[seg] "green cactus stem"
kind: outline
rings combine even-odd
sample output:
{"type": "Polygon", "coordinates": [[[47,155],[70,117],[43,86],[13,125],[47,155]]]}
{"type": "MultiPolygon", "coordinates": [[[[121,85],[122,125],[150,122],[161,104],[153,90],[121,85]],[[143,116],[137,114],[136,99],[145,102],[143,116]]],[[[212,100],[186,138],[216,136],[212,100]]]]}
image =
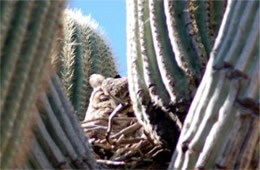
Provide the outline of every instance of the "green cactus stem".
{"type": "Polygon", "coordinates": [[[172,162],[169,169],[192,169],[196,168],[209,169],[214,167],[232,169],[246,169],[250,168],[251,164],[248,160],[252,160],[253,152],[257,152],[255,148],[259,145],[259,133],[254,129],[259,127],[259,120],[256,115],[259,113],[259,84],[259,58],[257,54],[259,51],[259,39],[260,33],[257,20],[259,20],[260,14],[258,9],[259,5],[259,1],[238,1],[240,2],[229,1],[227,7],[219,32],[212,50],[211,55],[205,74],[196,94],[186,119],[184,125],[174,156],[172,158],[172,162]]]}
{"type": "MultiPolygon", "coordinates": [[[[202,26],[198,18],[202,16],[206,21],[206,8],[203,8],[205,13],[194,14],[195,10],[195,5],[190,1],[174,1],[168,0],[164,1],[158,0],[137,0],[127,3],[127,19],[128,53],[127,51],[128,61],[129,84],[130,94],[136,115],[140,122],[150,134],[152,134],[156,142],[165,141],[161,143],[167,143],[167,140],[172,141],[176,141],[178,137],[178,131],[180,130],[191,100],[195,93],[200,80],[203,74],[207,60],[209,51],[212,44],[208,37],[201,37],[201,32],[207,28],[202,26]],[[169,122],[169,127],[173,126],[171,129],[177,128],[171,134],[175,133],[172,138],[166,135],[168,130],[162,126],[163,123],[169,122]],[[163,140],[162,136],[168,138],[163,140]],[[159,113],[164,116],[159,117],[159,113]]],[[[209,9],[214,9],[213,14],[224,10],[220,7],[216,8],[213,6],[209,9]]]]}
{"type": "Polygon", "coordinates": [[[16,1],[15,0],[13,10],[8,10],[3,14],[3,18],[10,16],[9,26],[7,25],[3,25],[8,29],[4,41],[3,39],[4,44],[1,44],[1,88],[1,109],[1,159],[2,161],[1,168],[11,168],[18,147],[23,145],[28,139],[24,139],[28,136],[23,134],[24,128],[33,123],[34,122],[26,121],[32,116],[31,107],[36,96],[35,92],[46,71],[44,68],[48,62],[48,58],[53,47],[52,39],[57,37],[56,32],[59,21],[59,16],[64,2],[36,1],[31,2],[21,1],[16,1]]]}
{"type": "Polygon", "coordinates": [[[98,25],[89,17],[85,17],[78,11],[67,10],[64,11],[63,22],[63,28],[62,50],[58,57],[53,58],[53,64],[56,66],[57,72],[66,90],[66,94],[70,99],[75,109],[77,116],[82,120],[87,108],[88,104],[88,99],[92,91],[88,81],[91,74],[95,73],[99,73],[106,76],[110,77],[114,77],[118,74],[116,70],[114,59],[110,48],[98,27],[98,25]]]}

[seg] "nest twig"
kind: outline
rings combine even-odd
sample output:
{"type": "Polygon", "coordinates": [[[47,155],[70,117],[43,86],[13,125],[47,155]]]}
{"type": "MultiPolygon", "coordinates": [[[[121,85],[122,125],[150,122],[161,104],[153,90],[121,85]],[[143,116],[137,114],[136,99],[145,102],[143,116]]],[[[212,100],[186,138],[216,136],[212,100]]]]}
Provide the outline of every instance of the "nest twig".
{"type": "Polygon", "coordinates": [[[109,141],[105,138],[105,134],[107,129],[108,123],[108,118],[101,118],[89,121],[82,122],[82,127],[87,135],[90,143],[92,144],[95,154],[98,163],[105,165],[109,167],[118,168],[131,168],[129,169],[140,168],[153,169],[156,167],[163,168],[161,167],[166,167],[167,163],[156,160],[160,154],[166,154],[170,155],[170,151],[166,149],[161,146],[153,144],[149,138],[144,132],[143,127],[139,123],[135,117],[114,117],[113,121],[113,125],[109,141]],[[102,125],[97,123],[99,121],[103,121],[102,125]]]}

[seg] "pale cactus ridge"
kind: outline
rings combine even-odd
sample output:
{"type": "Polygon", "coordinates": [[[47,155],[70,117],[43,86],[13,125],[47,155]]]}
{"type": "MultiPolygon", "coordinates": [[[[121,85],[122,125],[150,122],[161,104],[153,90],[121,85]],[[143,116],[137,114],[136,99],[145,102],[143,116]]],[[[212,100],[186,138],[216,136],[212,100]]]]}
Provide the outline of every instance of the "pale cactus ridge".
{"type": "Polygon", "coordinates": [[[13,164],[18,164],[23,162],[27,150],[26,147],[30,142],[31,125],[35,122],[31,121],[33,116],[32,106],[36,98],[39,85],[47,71],[46,67],[48,67],[49,62],[49,58],[52,54],[52,50],[55,45],[54,41],[58,36],[60,17],[59,17],[64,6],[64,1],[49,1],[1,1],[1,30],[0,34],[1,40],[1,64],[0,69],[1,79],[0,83],[1,88],[0,115],[0,137],[1,141],[0,147],[1,153],[0,157],[1,161],[1,169],[14,169],[13,164]]]}
{"type": "Polygon", "coordinates": [[[95,21],[89,16],[83,16],[81,12],[76,10],[65,9],[63,16],[63,36],[60,41],[62,45],[60,54],[52,59],[52,63],[56,66],[57,73],[61,79],[64,86],[67,95],[70,99],[80,120],[83,120],[89,101],[92,89],[89,83],[89,77],[94,73],[102,74],[106,77],[113,77],[118,75],[117,69],[115,63],[114,56],[112,50],[105,37],[105,33],[95,21]]]}
{"type": "Polygon", "coordinates": [[[259,45],[260,31],[258,22],[260,18],[259,7],[259,1],[228,1],[227,8],[212,50],[210,54],[210,58],[204,75],[190,108],[174,154],[169,169],[210,169],[214,168],[223,169],[259,169],[259,81],[259,45]]]}
{"type": "Polygon", "coordinates": [[[150,134],[156,143],[160,143],[172,148],[176,145],[180,131],[190,103],[196,91],[205,69],[216,33],[217,34],[222,17],[224,13],[225,5],[224,1],[215,2],[205,1],[177,1],[167,0],[163,1],[153,0],[134,0],[132,1],[127,1],[127,47],[128,69],[129,90],[133,106],[136,116],[141,124],[145,127],[146,131],[150,134]]]}
{"type": "Polygon", "coordinates": [[[99,169],[94,158],[92,149],[88,142],[78,119],[74,113],[74,109],[70,101],[66,96],[63,86],[58,77],[55,73],[48,78],[48,85],[45,91],[41,92],[34,107],[36,120],[37,122],[33,131],[33,138],[30,147],[30,152],[28,155],[26,162],[23,166],[24,168],[37,169],[99,169]]]}

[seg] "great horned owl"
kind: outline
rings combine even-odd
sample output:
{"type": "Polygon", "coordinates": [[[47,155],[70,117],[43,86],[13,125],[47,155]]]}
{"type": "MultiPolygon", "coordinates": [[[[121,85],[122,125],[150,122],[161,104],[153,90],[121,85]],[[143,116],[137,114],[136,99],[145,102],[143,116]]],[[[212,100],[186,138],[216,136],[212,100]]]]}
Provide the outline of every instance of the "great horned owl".
{"type": "MultiPolygon", "coordinates": [[[[127,117],[132,114],[133,116],[133,112],[129,96],[127,78],[106,78],[99,74],[92,74],[89,81],[93,89],[89,102],[89,105],[85,117],[84,121],[90,121],[87,126],[93,126],[93,128],[97,128],[99,129],[88,133],[88,136],[91,137],[95,136],[98,138],[104,138],[105,134],[108,129],[108,124],[109,120],[108,120],[111,114],[120,104],[124,106],[118,113],[117,117],[127,117]]],[[[119,131],[123,127],[128,126],[126,124],[118,121],[113,121],[113,129],[118,129],[119,131]]]]}

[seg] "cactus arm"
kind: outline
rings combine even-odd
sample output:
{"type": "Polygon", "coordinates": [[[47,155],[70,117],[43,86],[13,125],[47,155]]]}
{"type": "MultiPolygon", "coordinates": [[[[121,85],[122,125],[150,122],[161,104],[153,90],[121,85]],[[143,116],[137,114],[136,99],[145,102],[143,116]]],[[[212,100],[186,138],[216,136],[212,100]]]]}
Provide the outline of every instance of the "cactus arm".
{"type": "Polygon", "coordinates": [[[62,129],[64,129],[64,131],[66,135],[70,141],[75,150],[80,156],[84,157],[84,155],[86,151],[77,134],[78,132],[75,131],[70,122],[64,109],[56,91],[54,88],[53,84],[49,81],[50,95],[48,95],[49,100],[56,116],[61,125],[62,129]]]}
{"type": "MultiPolygon", "coordinates": [[[[236,101],[240,102],[248,100],[252,107],[245,106],[249,109],[257,108],[254,102],[257,100],[257,97],[252,96],[248,93],[246,93],[250,95],[246,96],[237,95],[236,90],[237,90],[234,86],[240,87],[239,94],[245,92],[249,92],[242,88],[250,89],[257,94],[257,83],[259,88],[259,82],[253,81],[251,80],[257,80],[255,79],[250,80],[254,83],[253,87],[251,82],[248,86],[248,80],[244,81],[238,80],[234,82],[229,91],[229,96],[223,105],[220,109],[220,122],[215,123],[211,132],[208,136],[204,146],[206,146],[199,157],[197,165],[204,165],[209,166],[213,164],[215,160],[223,160],[217,157],[221,157],[220,154],[213,152],[213,149],[221,150],[226,142],[226,140],[230,134],[236,134],[230,131],[234,130],[233,123],[237,116],[239,111],[239,107],[233,107],[232,108],[233,104],[229,104],[236,101]],[[203,158],[210,156],[210,159],[206,161],[207,160],[203,158]]],[[[258,73],[257,69],[255,69],[259,67],[259,58],[257,63],[256,61],[253,66],[249,67],[254,69],[246,69],[242,71],[251,70],[245,74],[249,75],[254,75],[251,77],[256,77],[258,73]]],[[[252,137],[252,140],[248,139],[253,144],[249,146],[255,146],[254,142],[258,138],[252,137]]],[[[252,59],[255,53],[248,53],[252,59]]],[[[246,133],[254,134],[251,136],[254,136],[255,132],[251,131],[246,133]]],[[[243,141],[242,135],[239,141],[243,141]]],[[[253,42],[253,46],[257,45],[253,42]]],[[[242,54],[240,59],[244,57],[242,54]]],[[[230,151],[222,151],[227,153],[230,151]]],[[[255,31],[250,33],[255,34],[255,31]]],[[[257,47],[253,48],[257,50],[257,47]]],[[[253,61],[250,58],[249,61],[253,61]]],[[[254,111],[257,112],[257,109],[254,111]]],[[[250,40],[250,38],[247,39],[250,40]]]]}
{"type": "Polygon", "coordinates": [[[230,131],[225,129],[229,129],[233,126],[229,125],[232,124],[232,117],[235,116],[236,109],[233,109],[231,103],[235,101],[236,96],[237,88],[233,88],[238,85],[238,81],[233,81],[235,82],[232,82],[228,92],[228,95],[223,103],[223,104],[220,109],[219,116],[219,121],[214,122],[214,125],[210,131],[212,133],[207,137],[207,141],[204,145],[203,149],[200,154],[196,164],[198,164],[195,166],[200,166],[208,164],[209,165],[213,163],[214,165],[214,161],[212,162],[216,157],[217,153],[216,155],[212,150],[217,148],[221,149],[221,145],[223,145],[224,140],[224,137],[230,133],[230,131]],[[211,162],[210,163],[206,162],[205,156],[210,156],[211,160],[211,162]],[[215,140],[218,139],[220,140],[215,140]]]}
{"type": "MultiPolygon", "coordinates": [[[[1,118],[1,140],[2,138],[1,145],[1,149],[4,153],[10,138],[12,134],[9,130],[16,126],[20,127],[18,122],[18,124],[14,123],[16,118],[23,115],[22,113],[18,115],[16,114],[19,107],[26,107],[23,109],[28,109],[27,104],[22,100],[24,91],[32,89],[30,87],[26,87],[26,83],[29,78],[30,67],[33,63],[34,56],[37,48],[35,48],[39,42],[41,35],[38,29],[43,29],[43,21],[47,12],[48,3],[44,2],[42,3],[34,4],[36,5],[32,11],[35,16],[38,19],[30,22],[32,23],[28,27],[32,30],[27,32],[26,37],[28,37],[21,53],[20,59],[18,59],[18,63],[15,71],[15,75],[12,79],[13,84],[11,85],[9,94],[6,99],[7,101],[4,106],[5,114],[1,118]]],[[[21,110],[22,112],[26,112],[28,110],[21,110]]],[[[24,122],[20,118],[19,121],[24,122]]],[[[13,149],[12,147],[8,149],[13,149]]],[[[34,82],[29,82],[32,83],[34,82]]]]}
{"type": "Polygon", "coordinates": [[[71,83],[73,84],[72,89],[72,96],[71,100],[73,105],[74,105],[76,111],[80,113],[81,111],[81,99],[82,95],[81,95],[83,80],[84,73],[83,72],[83,67],[82,58],[83,60],[82,53],[82,43],[80,29],[79,29],[77,24],[74,24],[75,30],[74,34],[72,38],[72,41],[75,41],[74,53],[75,55],[73,69],[74,69],[73,74],[73,78],[71,83]]]}
{"type": "Polygon", "coordinates": [[[147,85],[144,78],[144,65],[147,61],[143,60],[142,55],[142,47],[141,43],[140,38],[142,34],[139,35],[142,23],[142,19],[143,18],[139,18],[141,21],[140,23],[137,16],[141,13],[140,17],[142,16],[141,10],[143,9],[144,1],[133,1],[127,5],[127,12],[128,28],[127,32],[128,42],[128,49],[129,87],[130,94],[137,119],[143,126],[145,130],[153,140],[157,144],[164,144],[167,146],[173,146],[176,141],[177,137],[179,133],[177,128],[176,123],[171,116],[160,108],[153,105],[149,92],[147,85]],[[164,125],[170,128],[163,128],[164,125]]]}
{"type": "Polygon", "coordinates": [[[217,36],[219,28],[221,23],[225,8],[226,4],[226,0],[212,1],[207,0],[206,2],[207,10],[209,21],[209,28],[213,38],[214,40],[216,36],[217,36]]]}
{"type": "Polygon", "coordinates": [[[36,164],[37,168],[36,166],[37,170],[38,168],[43,169],[54,169],[54,168],[51,163],[48,159],[46,154],[45,154],[37,140],[34,139],[32,142],[32,146],[33,146],[32,150],[32,154],[35,158],[35,161],[37,161],[37,166],[36,164]]]}
{"type": "MultiPolygon", "coordinates": [[[[214,90],[214,85],[212,89],[211,86],[206,86],[209,84],[213,85],[217,83],[213,79],[213,77],[217,76],[210,67],[211,64],[212,66],[213,59],[210,59],[207,66],[206,71],[201,82],[196,94],[197,97],[193,99],[193,102],[190,107],[190,111],[185,120],[181,135],[180,134],[179,142],[186,143],[184,142],[188,142],[191,140],[195,133],[195,129],[197,129],[204,115],[205,109],[207,105],[207,103],[199,102],[200,100],[204,101],[208,101],[208,99],[212,94],[214,90]],[[204,111],[197,113],[196,110],[204,110],[204,111]],[[194,104],[197,103],[199,104],[194,104]]],[[[181,167],[183,164],[184,159],[185,155],[182,151],[183,149],[181,148],[186,148],[187,145],[181,146],[177,144],[177,147],[171,162],[173,162],[173,159],[175,163],[170,165],[169,168],[172,169],[179,167],[181,167]]],[[[224,23],[228,23],[233,16],[231,11],[237,11],[239,8],[239,4],[234,3],[228,5],[227,8],[226,12],[224,16],[223,23],[220,29],[223,34],[227,32],[226,28],[226,26],[224,30],[224,23]]],[[[223,41],[224,36],[218,36],[216,42],[215,46],[222,46],[222,43],[218,43],[222,41],[223,41]]],[[[215,50],[215,52],[213,48],[213,55],[216,51],[220,51],[219,50],[215,50]]]]}
{"type": "Polygon", "coordinates": [[[27,166],[32,168],[33,169],[37,169],[42,166],[39,165],[41,164],[39,164],[37,159],[36,156],[31,153],[28,157],[29,157],[28,164],[27,166]]]}
{"type": "MultiPolygon", "coordinates": [[[[34,133],[35,135],[37,140],[35,141],[39,141],[39,144],[43,151],[48,157],[52,156],[50,157],[54,158],[50,160],[54,166],[54,167],[58,167],[60,165],[65,164],[65,158],[64,156],[58,147],[55,143],[52,138],[48,132],[46,127],[45,126],[41,117],[39,116],[38,115],[37,126],[37,131],[36,129],[34,133]]],[[[43,166],[40,168],[48,168],[44,166],[43,166]]],[[[35,148],[32,148],[32,152],[34,149],[35,148]]],[[[34,145],[33,143],[32,146],[34,145]]],[[[39,114],[38,112],[37,114],[39,114]]]]}
{"type": "MultiPolygon", "coordinates": [[[[248,100],[250,104],[250,102],[252,98],[255,102],[258,98],[259,100],[259,82],[257,78],[258,76],[259,78],[259,72],[257,72],[257,68],[259,68],[259,60],[258,56],[259,52],[259,34],[257,35],[258,39],[257,41],[253,50],[251,48],[250,55],[250,59],[246,59],[253,62],[246,62],[247,63],[247,64],[242,72],[246,74],[244,75],[253,75],[249,85],[247,83],[244,83],[241,88],[239,96],[239,100],[242,99],[240,100],[244,99],[246,101],[248,100]],[[248,85],[248,87],[246,86],[248,85]]],[[[257,109],[256,105],[252,103],[253,105],[251,106],[256,107],[255,109],[256,111],[257,109]]],[[[242,58],[244,57],[242,57],[240,58],[242,62],[245,62],[242,58]]],[[[236,65],[238,66],[241,64],[239,63],[236,65]]],[[[240,71],[242,70],[238,69],[236,69],[240,71]]],[[[241,56],[243,56],[242,53],[241,56]]],[[[250,40],[249,38],[248,40],[250,40]]],[[[252,42],[251,40],[250,42],[252,42]]],[[[237,66],[236,68],[238,68],[237,66]]]]}
{"type": "Polygon", "coordinates": [[[55,89],[56,90],[61,101],[64,109],[65,109],[66,114],[71,122],[72,125],[77,133],[75,134],[78,135],[78,136],[86,151],[89,151],[89,153],[85,153],[85,161],[89,162],[87,163],[89,167],[89,168],[94,169],[98,167],[92,155],[93,150],[92,149],[87,139],[83,130],[78,121],[78,119],[74,113],[73,107],[71,103],[66,96],[63,90],[61,82],[59,80],[57,75],[54,75],[52,78],[52,82],[55,89]]]}
{"type": "Polygon", "coordinates": [[[215,123],[218,112],[219,107],[223,104],[225,100],[228,96],[226,95],[229,93],[228,89],[229,91],[230,82],[225,80],[225,76],[224,72],[223,75],[219,77],[217,84],[214,91],[208,103],[208,105],[205,109],[205,113],[212,113],[206,116],[205,114],[200,124],[198,131],[196,131],[194,136],[190,143],[189,148],[196,150],[197,148],[198,152],[194,153],[188,153],[190,158],[190,161],[184,162],[184,167],[188,168],[193,167],[197,160],[198,156],[198,155],[201,151],[203,147],[203,142],[211,129],[211,125],[215,123]],[[205,128],[204,130],[202,129],[205,128]]]}
{"type": "Polygon", "coordinates": [[[188,86],[185,74],[184,73],[178,66],[174,58],[174,54],[172,50],[171,44],[167,32],[166,20],[166,16],[164,14],[164,10],[163,1],[155,1],[151,0],[153,1],[149,1],[150,17],[151,27],[154,45],[154,48],[156,53],[158,65],[161,72],[161,76],[163,80],[167,90],[171,98],[172,103],[176,103],[180,96],[185,98],[187,99],[190,97],[188,91],[185,89],[188,89],[188,86]]]}
{"type": "Polygon", "coordinates": [[[184,10],[185,8],[184,15],[184,21],[186,24],[186,34],[188,34],[189,35],[190,43],[191,48],[193,49],[198,58],[198,62],[200,69],[203,74],[207,60],[205,48],[200,39],[201,39],[200,35],[198,32],[198,28],[196,24],[196,22],[192,14],[191,1],[192,0],[188,0],[184,2],[184,10]]]}
{"type": "Polygon", "coordinates": [[[135,112],[138,120],[142,120],[143,118],[141,112],[142,114],[142,109],[141,104],[140,104],[138,99],[136,85],[137,84],[136,81],[139,80],[135,78],[135,75],[134,70],[136,66],[134,58],[137,54],[136,53],[135,31],[136,18],[137,17],[135,17],[137,13],[137,2],[135,1],[127,1],[127,40],[127,60],[128,66],[129,72],[128,70],[129,89],[130,95],[135,112]]]}
{"type": "MultiPolygon", "coordinates": [[[[11,154],[15,154],[16,150],[15,148],[19,147],[19,145],[22,145],[21,141],[16,139],[19,138],[23,139],[24,137],[19,135],[22,135],[21,131],[23,130],[27,120],[31,112],[29,112],[30,108],[30,104],[35,100],[36,95],[35,91],[37,90],[37,82],[41,81],[42,76],[45,69],[44,69],[48,61],[46,58],[50,52],[53,44],[52,41],[53,37],[56,37],[55,32],[50,30],[56,30],[58,21],[58,17],[63,5],[61,2],[54,2],[49,10],[54,11],[45,16],[47,18],[41,23],[44,25],[48,25],[49,27],[43,31],[39,40],[40,43],[36,49],[41,49],[36,52],[35,57],[32,62],[32,65],[29,72],[27,74],[32,75],[28,79],[25,86],[26,87],[22,97],[22,100],[19,107],[20,112],[17,116],[13,127],[12,128],[12,135],[9,142],[7,146],[8,150],[7,152],[11,154]]],[[[39,7],[47,7],[40,3],[39,3],[39,7]]],[[[50,5],[48,2],[47,0],[47,4],[50,5]]],[[[38,12],[37,9],[34,10],[38,12]]],[[[28,122],[31,123],[33,122],[28,122]]]]}
{"type": "Polygon", "coordinates": [[[66,90],[66,94],[71,100],[72,96],[72,89],[73,83],[72,85],[73,72],[74,72],[73,68],[75,55],[74,53],[75,49],[73,48],[75,44],[75,41],[72,41],[72,37],[75,31],[75,27],[73,27],[74,23],[71,18],[69,18],[67,13],[65,13],[66,11],[64,12],[63,25],[62,49],[61,51],[60,62],[56,61],[56,62],[60,64],[59,66],[55,68],[59,69],[58,71],[58,75],[60,76],[64,86],[66,90]]]}
{"type": "Polygon", "coordinates": [[[88,146],[87,138],[86,138],[84,133],[81,127],[78,123],[78,120],[75,114],[71,114],[74,113],[74,112],[72,104],[71,104],[66,96],[63,91],[62,85],[57,76],[58,75],[54,75],[52,78],[52,82],[55,88],[56,89],[60,99],[69,118],[76,132],[77,131],[79,135],[79,137],[80,139],[83,144],[85,144],[86,149],[90,149],[92,147],[88,146]]]}
{"type": "MultiPolygon", "coordinates": [[[[238,44],[233,42],[224,60],[224,64],[229,65],[233,65],[237,60],[237,58],[241,55],[239,55],[246,44],[247,41],[246,41],[250,33],[251,28],[252,29],[255,29],[255,31],[259,25],[253,24],[252,25],[253,21],[258,21],[256,20],[260,18],[257,18],[258,15],[256,15],[259,10],[259,9],[257,5],[258,4],[250,3],[246,5],[247,9],[244,10],[248,11],[241,17],[241,20],[238,26],[239,28],[235,34],[235,38],[232,40],[236,42],[242,42],[238,44]],[[256,16],[256,17],[252,17],[250,16],[256,16]]],[[[257,37],[258,32],[257,31],[255,32],[257,33],[252,35],[257,37]]],[[[256,41],[255,37],[253,37],[255,39],[251,39],[255,41],[256,41]]]]}
{"type": "Polygon", "coordinates": [[[223,64],[223,59],[225,56],[224,54],[229,50],[232,44],[233,39],[237,30],[232,29],[236,24],[237,26],[240,20],[241,20],[242,14],[245,9],[246,5],[246,1],[239,1],[235,4],[231,4],[233,5],[231,7],[234,12],[232,15],[233,16],[231,20],[231,16],[229,17],[228,18],[229,23],[231,23],[226,26],[227,28],[224,30],[220,30],[224,28],[220,28],[219,34],[221,34],[220,36],[219,35],[215,41],[215,44],[217,44],[213,46],[219,47],[215,49],[214,48],[212,49],[213,53],[212,54],[217,52],[217,55],[213,57],[217,58],[218,59],[214,60],[214,64],[216,68],[221,67],[223,64]],[[222,35],[226,35],[227,36],[221,36],[222,35]],[[236,9],[233,9],[234,8],[236,9]],[[222,31],[224,32],[221,32],[222,31]]]}
{"type": "MultiPolygon", "coordinates": [[[[10,32],[7,37],[9,37],[8,38],[5,43],[7,45],[1,44],[2,53],[1,51],[1,61],[0,65],[1,73],[0,71],[1,77],[0,85],[1,87],[1,94],[0,109],[2,114],[3,107],[11,82],[11,80],[15,71],[16,66],[22,46],[22,42],[23,42],[25,38],[27,25],[29,24],[30,13],[32,12],[32,7],[33,3],[31,3],[24,1],[19,1],[15,8],[18,16],[14,15],[15,17],[10,23],[12,26],[10,32]]],[[[2,31],[1,33],[1,38],[2,36],[2,31]]]]}
{"type": "Polygon", "coordinates": [[[41,115],[45,115],[42,118],[48,128],[48,130],[53,139],[63,153],[67,153],[69,157],[73,160],[75,160],[77,159],[77,155],[74,149],[66,135],[62,128],[53,111],[46,95],[47,94],[42,94],[40,101],[42,103],[43,107],[42,109],[40,108],[39,110],[41,114],[41,115]],[[44,111],[43,109],[44,107],[44,111]]]}
{"type": "Polygon", "coordinates": [[[98,50],[100,54],[100,58],[101,62],[100,61],[101,72],[103,76],[108,77],[112,77],[117,76],[115,75],[119,73],[117,73],[113,57],[110,47],[106,44],[105,40],[102,40],[102,35],[101,34],[98,38],[97,45],[98,50]]]}
{"type": "Polygon", "coordinates": [[[175,164],[168,168],[185,169],[218,167],[221,168],[239,168],[246,169],[250,163],[244,164],[241,163],[241,158],[245,157],[249,158],[254,152],[247,149],[257,144],[257,132],[250,130],[257,127],[254,115],[259,112],[259,107],[255,107],[258,101],[258,95],[252,95],[252,93],[248,93],[248,98],[240,94],[246,94],[247,90],[244,89],[249,89],[255,92],[259,83],[252,84],[249,82],[253,79],[259,79],[259,77],[256,78],[256,70],[259,66],[259,58],[254,57],[259,50],[259,31],[258,27],[259,13],[257,9],[259,2],[255,1],[249,1],[237,3],[230,0],[215,44],[204,76],[201,85],[198,90],[198,93],[205,93],[202,95],[196,95],[194,99],[184,126],[185,127],[190,119],[189,114],[194,115],[193,122],[198,120],[202,123],[193,123],[188,125],[192,129],[185,128],[184,135],[182,134],[179,140],[182,146],[177,145],[177,152],[183,153],[175,153],[174,160],[175,164]],[[224,32],[229,32],[237,36],[231,43],[231,47],[224,52],[226,47],[222,45],[231,40],[225,36],[224,32]],[[236,20],[231,23],[235,25],[226,24],[231,17],[236,20]],[[205,102],[207,102],[206,107],[199,107],[205,102]],[[244,35],[241,35],[241,30],[245,30],[244,35]],[[188,148],[183,152],[180,148],[188,148]],[[233,53],[236,57],[230,57],[233,53]],[[203,98],[206,94],[209,98],[203,98]],[[249,151],[251,155],[246,156],[249,151]],[[209,88],[213,90],[205,91],[209,88]],[[251,107],[248,107],[248,101],[251,107]],[[194,127],[192,124],[198,124],[194,127]],[[221,39],[223,42],[219,43],[221,39]],[[196,133],[189,133],[193,131],[196,133]],[[186,160],[179,160],[183,158],[186,160]]]}
{"type": "MultiPolygon", "coordinates": [[[[13,16],[11,12],[14,9],[15,5],[15,1],[1,1],[0,4],[0,29],[1,33],[0,40],[0,49],[2,52],[2,48],[4,45],[4,43],[6,39],[7,33],[8,30],[10,25],[11,19],[13,16]]],[[[2,61],[2,55],[0,55],[1,59],[2,61]]]]}
{"type": "Polygon", "coordinates": [[[198,30],[198,33],[200,37],[201,42],[203,45],[205,49],[207,59],[208,58],[213,45],[212,42],[212,37],[210,36],[209,27],[208,28],[209,23],[207,15],[207,10],[205,1],[195,0],[197,1],[190,1],[190,7],[192,14],[191,14],[195,21],[196,26],[198,30]]]}
{"type": "MultiPolygon", "coordinates": [[[[207,86],[210,87],[212,86],[211,90],[210,89],[206,88],[202,88],[203,87],[202,83],[203,84],[204,83],[203,80],[201,84],[201,88],[199,91],[197,94],[202,94],[202,91],[200,91],[201,90],[203,89],[205,92],[207,91],[205,94],[209,94],[208,95],[207,97],[204,95],[201,96],[200,99],[209,99],[212,94],[214,90],[214,84],[218,83],[214,80],[215,81],[211,82],[210,74],[212,74],[213,77],[217,77],[216,78],[217,81],[218,77],[216,74],[216,73],[209,73],[205,74],[205,79],[207,79],[209,85],[210,83],[211,85],[211,86],[207,86]],[[208,92],[207,89],[209,90],[208,92]],[[205,96],[206,98],[204,98],[205,96]]],[[[199,126],[200,122],[197,122],[197,120],[201,120],[202,116],[198,116],[204,112],[200,112],[200,114],[197,114],[197,117],[191,119],[190,120],[188,115],[187,120],[187,121],[191,122],[191,127],[198,126],[199,126]],[[194,121],[191,121],[192,120],[194,121]]],[[[204,110],[207,105],[207,104],[200,103],[197,105],[191,105],[191,110],[196,110],[196,109],[201,110],[204,110]],[[196,107],[198,108],[195,109],[195,106],[196,107]]],[[[238,10],[239,6],[239,4],[238,3],[236,9],[234,9],[235,7],[233,3],[231,7],[229,10],[234,10],[234,11],[238,10]]],[[[232,12],[231,14],[228,10],[227,14],[230,15],[227,17],[227,21],[224,22],[229,22],[229,20],[232,16],[232,12]]],[[[186,135],[192,137],[189,139],[193,138],[191,134],[194,133],[190,131],[190,132],[186,135]]],[[[185,126],[182,134],[188,133],[186,132],[185,131],[185,126]]],[[[184,136],[185,140],[189,140],[185,137],[184,136]]],[[[223,44],[219,44],[220,46],[223,44]]],[[[195,128],[191,128],[189,129],[193,129],[195,128]]],[[[227,30],[222,30],[225,31],[227,30]]],[[[194,100],[196,100],[195,98],[194,100]]]]}
{"type": "Polygon", "coordinates": [[[90,74],[91,70],[91,51],[88,46],[88,38],[87,38],[90,31],[91,31],[89,27],[83,26],[81,28],[83,46],[83,60],[84,68],[83,66],[84,72],[83,84],[82,91],[82,109],[81,107],[82,112],[86,112],[86,110],[88,106],[88,100],[90,97],[90,93],[89,93],[91,90],[92,89],[88,81],[89,81],[90,74]]]}
{"type": "MultiPolygon", "coordinates": [[[[130,83],[134,81],[132,67],[134,67],[133,62],[133,57],[131,57],[135,55],[135,44],[133,40],[134,38],[134,24],[136,21],[132,18],[135,18],[131,15],[135,15],[134,1],[128,1],[126,2],[127,10],[127,27],[126,25],[127,31],[127,66],[129,70],[128,73],[129,86],[130,96],[132,100],[133,106],[136,110],[138,109],[137,104],[138,104],[137,99],[135,87],[133,83],[130,83]]],[[[140,112],[140,111],[141,110],[137,111],[140,112]]]]}
{"type": "Polygon", "coordinates": [[[48,85],[49,90],[47,94],[43,93],[41,98],[37,105],[41,113],[41,117],[43,121],[42,128],[38,122],[38,133],[36,133],[37,139],[43,147],[45,153],[52,154],[57,160],[50,160],[55,168],[79,168],[84,169],[93,168],[97,168],[95,161],[92,156],[90,146],[87,145],[87,141],[83,131],[79,126],[79,123],[76,118],[76,115],[73,114],[72,104],[68,100],[56,75],[55,75],[50,78],[48,85]],[[61,155],[56,151],[58,148],[61,152],[61,155]],[[67,105],[68,103],[67,107],[63,106],[65,101],[67,105]],[[43,136],[40,140],[39,135],[43,136]],[[43,145],[43,141],[45,141],[45,145],[43,145]],[[65,108],[70,108],[66,111],[65,108]],[[44,133],[44,127],[46,128],[44,133]],[[55,154],[54,151],[58,153],[55,154]],[[77,124],[77,126],[74,125],[77,124]],[[63,158],[64,156],[65,160],[63,158]]]}
{"type": "Polygon", "coordinates": [[[53,64],[56,65],[57,70],[58,74],[61,78],[67,94],[71,101],[78,117],[82,120],[88,105],[88,99],[92,91],[92,89],[88,81],[90,75],[94,73],[99,73],[111,77],[115,76],[117,73],[112,55],[111,49],[107,44],[97,24],[90,16],[86,17],[82,15],[80,11],[74,11],[67,9],[64,11],[63,22],[63,38],[61,39],[62,45],[62,49],[59,55],[60,58],[54,56],[52,59],[53,64]]]}
{"type": "Polygon", "coordinates": [[[144,75],[145,82],[147,86],[148,88],[149,86],[149,92],[151,99],[154,104],[159,106],[161,107],[165,107],[169,104],[170,100],[168,93],[165,89],[165,87],[162,80],[158,66],[156,62],[156,55],[153,47],[152,40],[150,25],[149,16],[148,1],[141,1],[138,7],[141,8],[138,12],[139,14],[139,19],[140,41],[142,58],[144,75]],[[146,3],[146,5],[143,4],[146,3]]]}
{"type": "Polygon", "coordinates": [[[200,58],[196,52],[195,53],[194,48],[192,45],[192,40],[190,39],[188,34],[186,28],[190,23],[185,23],[185,19],[184,10],[188,10],[184,8],[185,2],[183,1],[176,1],[166,0],[168,1],[164,1],[165,15],[166,15],[167,23],[169,31],[169,35],[172,46],[175,53],[176,61],[177,61],[179,66],[184,70],[189,79],[189,83],[192,84],[192,82],[197,81],[200,79],[202,73],[201,71],[200,58]]]}

